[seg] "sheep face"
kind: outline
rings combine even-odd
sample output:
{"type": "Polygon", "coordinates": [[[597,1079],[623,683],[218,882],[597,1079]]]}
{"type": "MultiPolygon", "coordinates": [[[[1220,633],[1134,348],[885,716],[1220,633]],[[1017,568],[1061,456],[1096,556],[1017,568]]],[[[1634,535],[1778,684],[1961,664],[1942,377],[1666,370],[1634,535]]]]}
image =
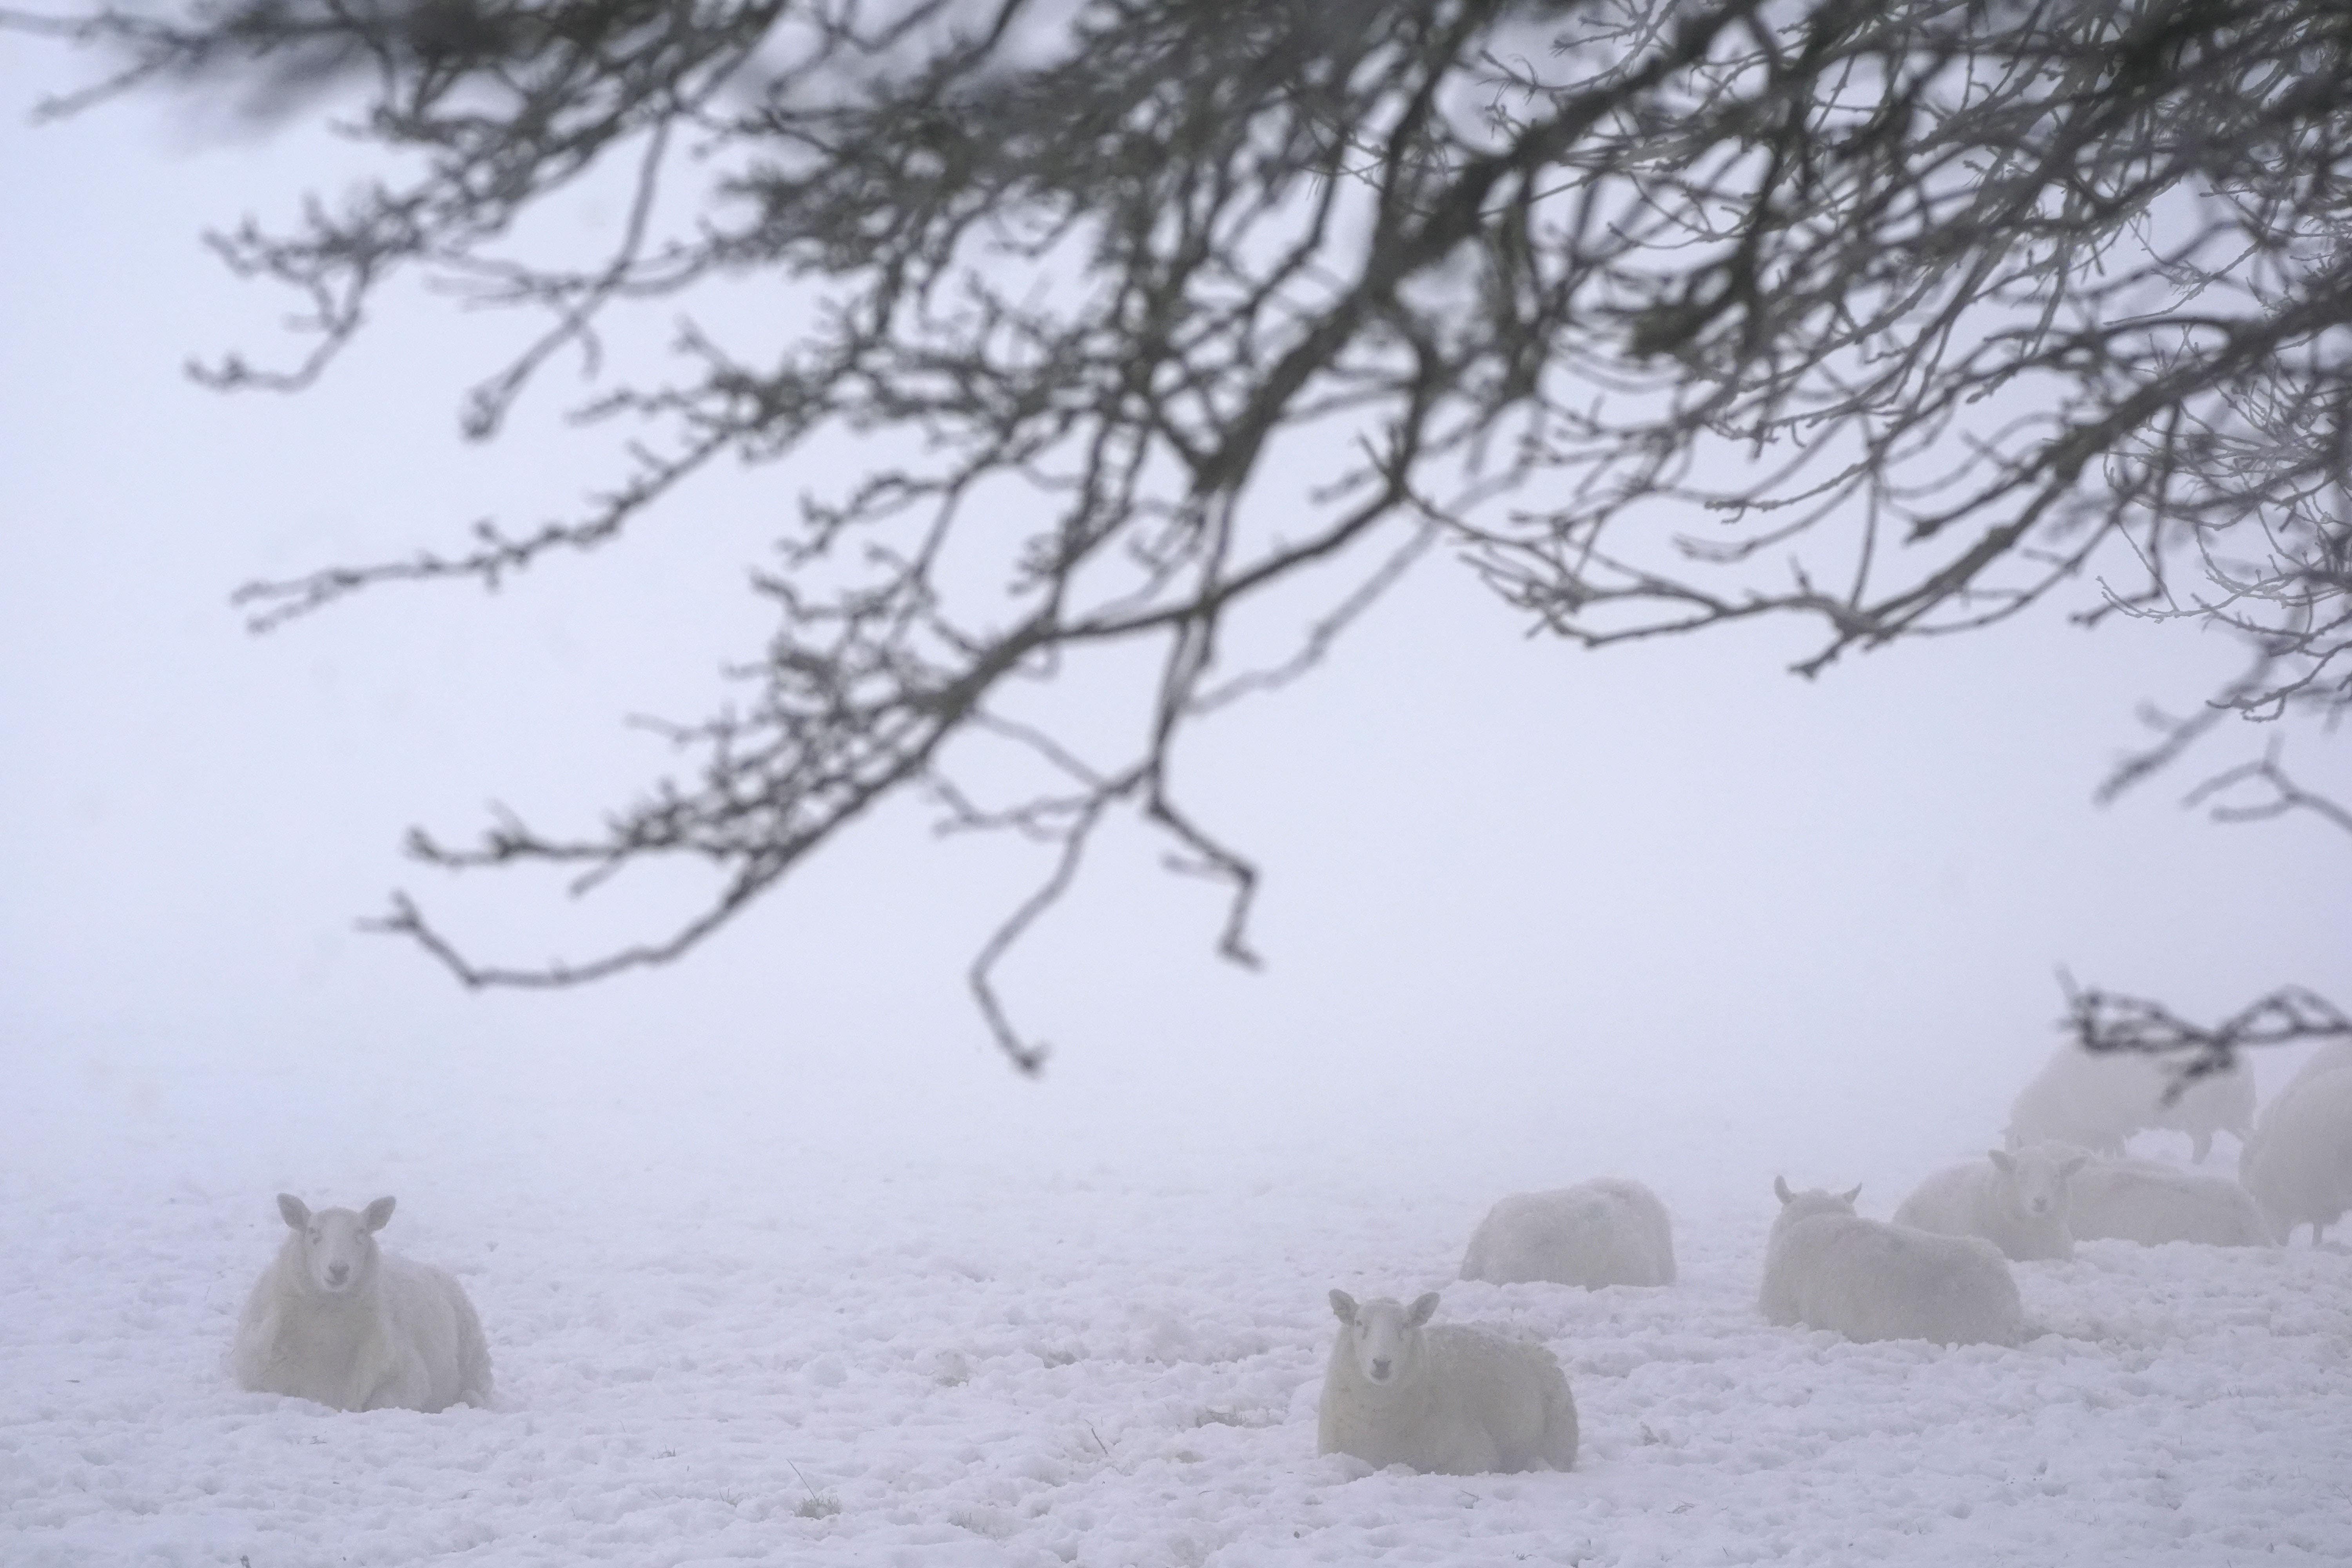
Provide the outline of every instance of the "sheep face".
{"type": "Polygon", "coordinates": [[[2043,1148],[2013,1152],[1988,1151],[1988,1157],[2002,1176],[1997,1188],[2018,1216],[2032,1220],[2063,1219],[2068,1207],[2068,1179],[2085,1163],[2086,1154],[2063,1160],[2043,1148]]]}
{"type": "Polygon", "coordinates": [[[280,1213],[296,1237],[299,1266],[310,1288],[323,1295],[338,1296],[363,1289],[374,1278],[381,1255],[373,1234],[390,1221],[395,1202],[389,1196],[373,1201],[362,1212],[336,1207],[314,1212],[291,1194],[279,1194],[280,1213]]]}
{"type": "Polygon", "coordinates": [[[1417,1369],[1424,1347],[1420,1330],[1433,1314],[1440,1300],[1436,1292],[1426,1293],[1408,1307],[1390,1299],[1378,1299],[1360,1304],[1341,1291],[1334,1290],[1330,1295],[1335,1313],[1342,1321],[1350,1353],[1364,1382],[1378,1388],[1409,1382],[1417,1369]]]}

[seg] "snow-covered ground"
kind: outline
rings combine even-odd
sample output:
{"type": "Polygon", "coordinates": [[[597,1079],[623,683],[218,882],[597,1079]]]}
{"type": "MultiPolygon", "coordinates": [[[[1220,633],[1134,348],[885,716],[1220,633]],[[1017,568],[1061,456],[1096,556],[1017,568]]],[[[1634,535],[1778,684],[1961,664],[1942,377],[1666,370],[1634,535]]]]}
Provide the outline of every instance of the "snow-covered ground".
{"type": "MultiPolygon", "coordinates": [[[[1585,658],[1525,632],[1470,575],[1430,563],[1311,681],[1221,715],[1181,765],[1202,820],[1264,866],[1259,975],[1214,965],[1215,890],[1155,872],[1165,845],[1114,823],[1069,901],[1005,967],[1015,1016],[1063,1049],[1045,1084],[1018,1083],[979,1046],[962,968],[1051,868],[1034,846],[934,835],[913,803],[883,808],[684,966],[568,995],[463,995],[410,948],[349,927],[404,887],[516,963],[651,935],[679,889],[658,879],[543,910],[497,879],[446,882],[398,857],[412,823],[462,843],[497,799],[563,833],[647,786],[672,754],[624,715],[706,716],[771,628],[744,570],[768,563],[772,509],[865,470],[848,462],[741,473],[627,545],[477,594],[384,594],[257,642],[224,602],[236,583],[449,546],[479,516],[526,527],[605,481],[613,454],[561,410],[613,384],[551,384],[493,448],[452,435],[464,388],[504,363],[480,313],[397,300],[310,395],[217,398],[179,370],[232,349],[282,362],[284,298],[214,265],[197,234],[336,195],[356,168],[324,122],[276,134],[128,108],[32,128],[31,105],[103,69],[27,44],[0,72],[0,1568],[383,1564],[1549,1563],[2129,1565],[2352,1560],[2352,1256],[2099,1246],[2018,1273],[2044,1335],[2010,1352],[1857,1345],[1762,1326],[1752,1304],[1775,1176],[1844,1188],[1882,1216],[1925,1172],[1982,1149],[2049,1045],[2056,970],[2211,1021],[2290,978],[2346,996],[2347,841],[2315,816],[2216,829],[2177,801],[2205,773],[2258,755],[2273,727],[2217,734],[2211,752],[2104,812],[2086,802],[2145,702],[2182,712],[2241,667],[2234,643],[2113,618],[2093,636],[2049,613],[1789,679],[1811,646],[1760,626],[1585,658]],[[279,1239],[278,1190],[326,1205],[399,1197],[386,1245],[459,1272],[490,1333],[498,1408],[355,1416],[236,1391],[221,1370],[237,1306],[279,1239]],[[1570,1368],[1586,1440],[1576,1472],[1465,1479],[1371,1474],[1312,1451],[1330,1289],[1401,1296],[1444,1285],[1445,1315],[1541,1335],[1570,1368]],[[1647,1180],[1675,1213],[1684,1281],[1656,1292],[1449,1284],[1474,1225],[1496,1195],[1607,1173],[1647,1180]]],[[[2343,795],[2342,736],[2294,741],[2296,776],[2343,795]]]]}
{"type": "Polygon", "coordinates": [[[708,1078],[547,1061],[350,1071],[337,1098],[297,1067],[168,1079],[90,1060],[39,1077],[0,1192],[0,1563],[42,1564],[775,1563],[1751,1563],[1908,1564],[2343,1563],[2352,1549],[2352,1257],[2332,1247],[2254,1252],[2089,1243],[2074,1262],[2017,1267],[2038,1337],[2017,1350],[1864,1344],[1764,1326],[1752,1303],[1780,1146],[1795,1180],[1864,1180],[1864,1210],[1884,1214],[1919,1171],[1959,1151],[1858,1138],[1847,1166],[1815,1128],[1627,1129],[1597,1106],[1563,1117],[1559,1141],[1483,1138],[1446,1110],[1360,1122],[1297,1107],[1219,1122],[1180,1105],[1160,1124],[1051,1109],[1053,1090],[1014,1085],[986,1118],[887,1079],[796,1104],[789,1073],[708,1078]],[[353,1415],[236,1390],[220,1367],[240,1300],[282,1234],[270,1195],[284,1184],[320,1205],[401,1196],[385,1244],[458,1271],[488,1326],[500,1390],[494,1410],[353,1415]],[[1370,1296],[1444,1287],[1444,1320],[1504,1324],[1550,1343],[1569,1369],[1585,1434],[1576,1472],[1454,1479],[1382,1472],[1313,1451],[1331,1286],[1370,1296]],[[1499,1191],[1608,1170],[1648,1178],[1675,1208],[1684,1280],[1662,1290],[1453,1282],[1468,1230],[1499,1191]]]}

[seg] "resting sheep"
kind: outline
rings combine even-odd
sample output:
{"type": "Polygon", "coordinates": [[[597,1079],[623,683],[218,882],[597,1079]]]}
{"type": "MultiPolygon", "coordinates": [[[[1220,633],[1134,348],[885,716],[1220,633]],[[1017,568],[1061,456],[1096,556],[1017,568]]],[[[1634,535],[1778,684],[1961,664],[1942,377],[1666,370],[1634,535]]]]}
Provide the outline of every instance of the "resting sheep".
{"type": "Polygon", "coordinates": [[[1560,1471],[1573,1468],[1578,1444],[1578,1416],[1564,1373],[1549,1348],[1465,1327],[1426,1327],[1439,1302],[1437,1292],[1425,1293],[1408,1308],[1389,1298],[1361,1302],[1335,1289],[1328,1298],[1341,1326],[1333,1347],[1321,1399],[1318,1453],[1349,1453],[1379,1468],[1399,1463],[1419,1472],[1462,1475],[1531,1469],[1545,1463],[1560,1471]]]}
{"type": "Polygon", "coordinates": [[[1508,1195],[1496,1204],[1474,1233],[1461,1268],[1462,1279],[1503,1283],[1543,1281],[1593,1289],[1610,1285],[1661,1286],[1675,1279],[1669,1215],[1661,1202],[1645,1185],[1630,1180],[1598,1178],[1561,1190],[1508,1195]]]}
{"type": "Polygon", "coordinates": [[[2069,1226],[2069,1179],[2085,1164],[2087,1154],[2063,1154],[2040,1145],[2013,1152],[1989,1151],[1986,1162],[1949,1167],[1927,1177],[1895,1211],[1893,1223],[1942,1235],[1980,1237],[1991,1242],[2014,1261],[2071,1258],[2074,1238],[2069,1226]]]}
{"type": "Polygon", "coordinates": [[[2119,1156],[2130,1133],[2147,1127],[2186,1131],[2192,1140],[2193,1159],[2201,1163],[2208,1156],[2215,1131],[2229,1131],[2244,1143],[2253,1121],[2254,1088],[2252,1077],[2242,1067],[2203,1076],[2190,1082],[2170,1105],[2164,1101],[2175,1078],[2171,1068],[2152,1058],[2136,1055],[2096,1055],[2072,1045],[2063,1046],[2019,1095],[2011,1109],[2008,1138],[2013,1148],[2045,1142],[2070,1143],[2119,1156]]]}
{"type": "Polygon", "coordinates": [[[1819,1190],[1797,1194],[1778,1177],[1774,1186],[1782,1205],[1768,1245],[1759,1306],[1767,1321],[1780,1327],[1801,1324],[1864,1341],[1918,1338],[1948,1344],[1977,1343],[2016,1344],[2025,1336],[2021,1300],[2007,1262],[1994,1247],[1980,1238],[1947,1237],[1859,1217],[1853,1212],[1859,1187],[1841,1195],[1819,1190]]]}
{"type": "Polygon", "coordinates": [[[2340,1070],[2314,1076],[2283,1091],[2267,1110],[2261,1128],[2241,1160],[2241,1180],[2258,1203],[2278,1240],[2284,1243],[2300,1224],[2311,1224],[2315,1247],[2323,1241],[2325,1229],[2352,1206],[2352,1071],[2340,1070]]]}
{"type": "Polygon", "coordinates": [[[2068,1225],[2077,1240],[2120,1239],[2151,1247],[2177,1241],[2223,1247],[2273,1246],[2272,1230],[2251,1194],[2236,1182],[2179,1171],[2150,1161],[2093,1159],[2070,1179],[2068,1225]]]}
{"type": "Polygon", "coordinates": [[[458,1402],[487,1407],[492,1395],[488,1349],[476,1312],[456,1279],[441,1269],[383,1253],[374,1238],[394,1211],[394,1198],[380,1197],[361,1212],[335,1207],[313,1212],[290,1194],[278,1196],[279,1210],[291,1233],[255,1286],[242,1312],[230,1366],[241,1388],[307,1398],[348,1412],[397,1407],[435,1413],[458,1402]]]}

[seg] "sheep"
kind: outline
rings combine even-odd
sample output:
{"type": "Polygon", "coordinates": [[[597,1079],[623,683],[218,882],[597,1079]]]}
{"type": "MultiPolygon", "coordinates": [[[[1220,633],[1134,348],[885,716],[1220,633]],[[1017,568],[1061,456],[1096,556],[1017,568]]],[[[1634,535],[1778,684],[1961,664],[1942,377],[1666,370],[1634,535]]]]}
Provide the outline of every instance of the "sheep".
{"type": "Polygon", "coordinates": [[[2143,1069],[2155,1083],[2157,1098],[2153,1126],[2190,1135],[2193,1163],[2205,1163],[2215,1132],[2228,1131],[2242,1147],[2251,1136],[2257,1094],[2252,1072],[2239,1066],[2200,1076],[2186,1083],[2178,1098],[2167,1103],[2164,1097],[2177,1079],[2174,1069],[2154,1059],[2142,1058],[2143,1069]]]}
{"type": "Polygon", "coordinates": [[[2151,1058],[2136,1055],[2094,1054],[2071,1045],[2062,1047],[2018,1096],[2011,1108],[2008,1141],[2012,1149],[2047,1141],[2072,1143],[2103,1153],[2120,1155],[2130,1134],[2146,1127],[2181,1131],[2191,1136],[2193,1159],[2200,1164],[2209,1155],[2214,1132],[2228,1130],[2244,1144],[2253,1121],[2254,1087],[2251,1075],[2241,1067],[2206,1075],[2191,1081],[2170,1105],[2164,1100],[2175,1079],[2171,1068],[2151,1058]]]}
{"type": "Polygon", "coordinates": [[[1474,1232],[1461,1268],[1461,1279],[1502,1283],[1542,1281],[1594,1289],[1609,1285],[1660,1286],[1674,1283],[1675,1272],[1668,1213],[1653,1192],[1639,1182],[1601,1177],[1562,1190],[1508,1195],[1497,1202],[1474,1232]]]}
{"type": "Polygon", "coordinates": [[[2073,1176],[2068,1184],[2068,1226],[2077,1240],[2116,1239],[2151,1246],[2178,1241],[2224,1247],[2263,1247],[2275,1244],[2271,1228],[2252,1196],[2235,1181],[2185,1173],[2150,1161],[2093,1159],[2073,1176]]]}
{"type": "Polygon", "coordinates": [[[2352,1206],[2352,1070],[2318,1073],[2282,1092],[2267,1110],[2263,1125],[2241,1159],[2241,1175],[2280,1242],[2285,1243],[2298,1225],[2311,1224],[2315,1247],[2323,1242],[2325,1229],[2352,1206]]]}
{"type": "Polygon", "coordinates": [[[2021,1304],[2008,1262],[1983,1238],[1947,1237],[1859,1217],[1853,1208],[1859,1186],[1842,1195],[1818,1190],[1795,1194],[1777,1176],[1774,1189],[1783,1205],[1770,1233],[1759,1304],[1765,1320],[1777,1326],[1806,1325],[1864,1341],[1917,1338],[1948,1344],[1983,1343],[2015,1345],[2026,1336],[2021,1304]]]}
{"type": "Polygon", "coordinates": [[[2015,1152],[1988,1151],[1987,1163],[1971,1163],[1945,1169],[1927,1177],[1894,1212],[1894,1224],[1948,1236],[1975,1236],[1990,1240],[2012,1260],[2066,1259],[2073,1256],[2074,1239],[2069,1227],[2069,1179],[2088,1161],[2087,1153],[2062,1154],[2042,1144],[2015,1152]]]}
{"type": "Polygon", "coordinates": [[[2290,1079],[2278,1091],[2264,1109],[2252,1136],[2257,1142],[2266,1134],[2283,1109],[2316,1082],[2352,1068],[2352,1040],[2330,1041],[2310,1056],[2290,1079]]]}
{"type": "Polygon", "coordinates": [[[1579,1436],[1576,1408],[1559,1361],[1547,1347],[1461,1326],[1425,1327],[1440,1302],[1437,1292],[1426,1293],[1407,1307],[1389,1298],[1358,1301],[1335,1289],[1328,1300],[1341,1325],[1331,1352],[1320,1405],[1318,1453],[1348,1453],[1378,1467],[1401,1463],[1419,1472],[1462,1475],[1532,1469],[1542,1464],[1564,1471],[1574,1466],[1579,1436]]]}
{"type": "Polygon", "coordinates": [[[246,1390],[304,1397],[348,1412],[397,1407],[436,1413],[459,1402],[488,1407],[493,1384],[488,1351],[477,1313],[457,1281],[444,1270],[382,1252],[373,1236],[392,1218],[395,1199],[382,1196],[359,1212],[336,1207],[311,1212],[297,1196],[280,1194],[278,1207],[291,1233],[257,1282],[242,1312],[230,1358],[235,1379],[246,1390]]]}
{"type": "Polygon", "coordinates": [[[2352,1068],[2352,1039],[2330,1041],[2312,1055],[2280,1092],[2283,1096],[2316,1078],[2352,1068]]]}

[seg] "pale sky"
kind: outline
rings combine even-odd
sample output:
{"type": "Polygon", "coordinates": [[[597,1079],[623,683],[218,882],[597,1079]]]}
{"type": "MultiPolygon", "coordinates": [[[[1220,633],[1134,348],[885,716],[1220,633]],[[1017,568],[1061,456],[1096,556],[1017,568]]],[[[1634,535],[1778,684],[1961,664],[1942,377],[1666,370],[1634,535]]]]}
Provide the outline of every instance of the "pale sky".
{"type": "MultiPolygon", "coordinates": [[[[740,585],[760,540],[746,518],[682,515],[602,558],[552,563],[494,598],[464,587],[384,590],[264,638],[244,634],[226,595],[245,579],[447,542],[488,511],[524,521],[574,499],[578,447],[551,435],[553,399],[487,449],[456,437],[463,386],[497,365],[507,329],[406,300],[310,394],[217,395],[182,376],[183,360],[235,347],[265,353],[288,300],[226,277],[197,236],[249,210],[281,215],[328,167],[314,142],[206,136],[143,102],[28,129],[39,88],[79,79],[64,52],[10,37],[0,63],[0,1040],[35,1076],[189,1121],[210,1096],[285,1092],[331,1116],[360,1116],[383,1074],[467,1075],[486,1060],[534,1061],[554,1085],[772,1100],[782,1123],[820,1116],[1046,1139],[1108,1130],[1119,1148],[1325,1132],[1395,1159],[1433,1116],[1497,1126],[1531,1172],[1555,1141],[1639,1115],[1715,1118],[1759,1148],[1780,1121],[1800,1177],[1829,1125],[1926,1164],[1979,1147],[2055,1036],[2056,968],[2210,1018],[2290,980],[2352,998],[2352,845],[2312,820],[2219,829],[2178,805],[2202,771],[2179,771],[2105,811],[2090,797],[2144,699],[2184,706],[2237,659],[2235,648],[2181,628],[2072,629],[2053,610],[1994,631],[1853,660],[1809,684],[1782,671],[1803,645],[1769,627],[1590,655],[1532,638],[1463,571],[1436,559],[1317,677],[1202,728],[1183,763],[1202,815],[1265,868],[1257,976],[1214,963],[1215,895],[1156,870],[1157,846],[1122,831],[1003,975],[1008,1000],[1059,1052],[1042,1084],[1012,1078],[961,990],[969,955],[1045,866],[1014,844],[934,840],[914,803],[870,820],[675,969],[562,995],[468,996],[415,949],[352,931],[396,885],[441,908],[457,893],[397,852],[411,822],[464,838],[496,799],[561,823],[630,795],[664,756],[626,714],[699,715],[720,662],[756,650],[761,615],[740,585]]],[[[645,913],[638,892],[607,894],[576,928],[510,918],[495,880],[480,890],[514,959],[570,952],[645,913]]],[[[2346,740],[2298,733],[2289,755],[2315,783],[2352,789],[2346,740]]],[[[2200,760],[2215,768],[2259,752],[2262,734],[2227,729],[2200,760]]],[[[27,1093],[8,1114],[24,1148],[40,1108],[27,1093]]]]}

